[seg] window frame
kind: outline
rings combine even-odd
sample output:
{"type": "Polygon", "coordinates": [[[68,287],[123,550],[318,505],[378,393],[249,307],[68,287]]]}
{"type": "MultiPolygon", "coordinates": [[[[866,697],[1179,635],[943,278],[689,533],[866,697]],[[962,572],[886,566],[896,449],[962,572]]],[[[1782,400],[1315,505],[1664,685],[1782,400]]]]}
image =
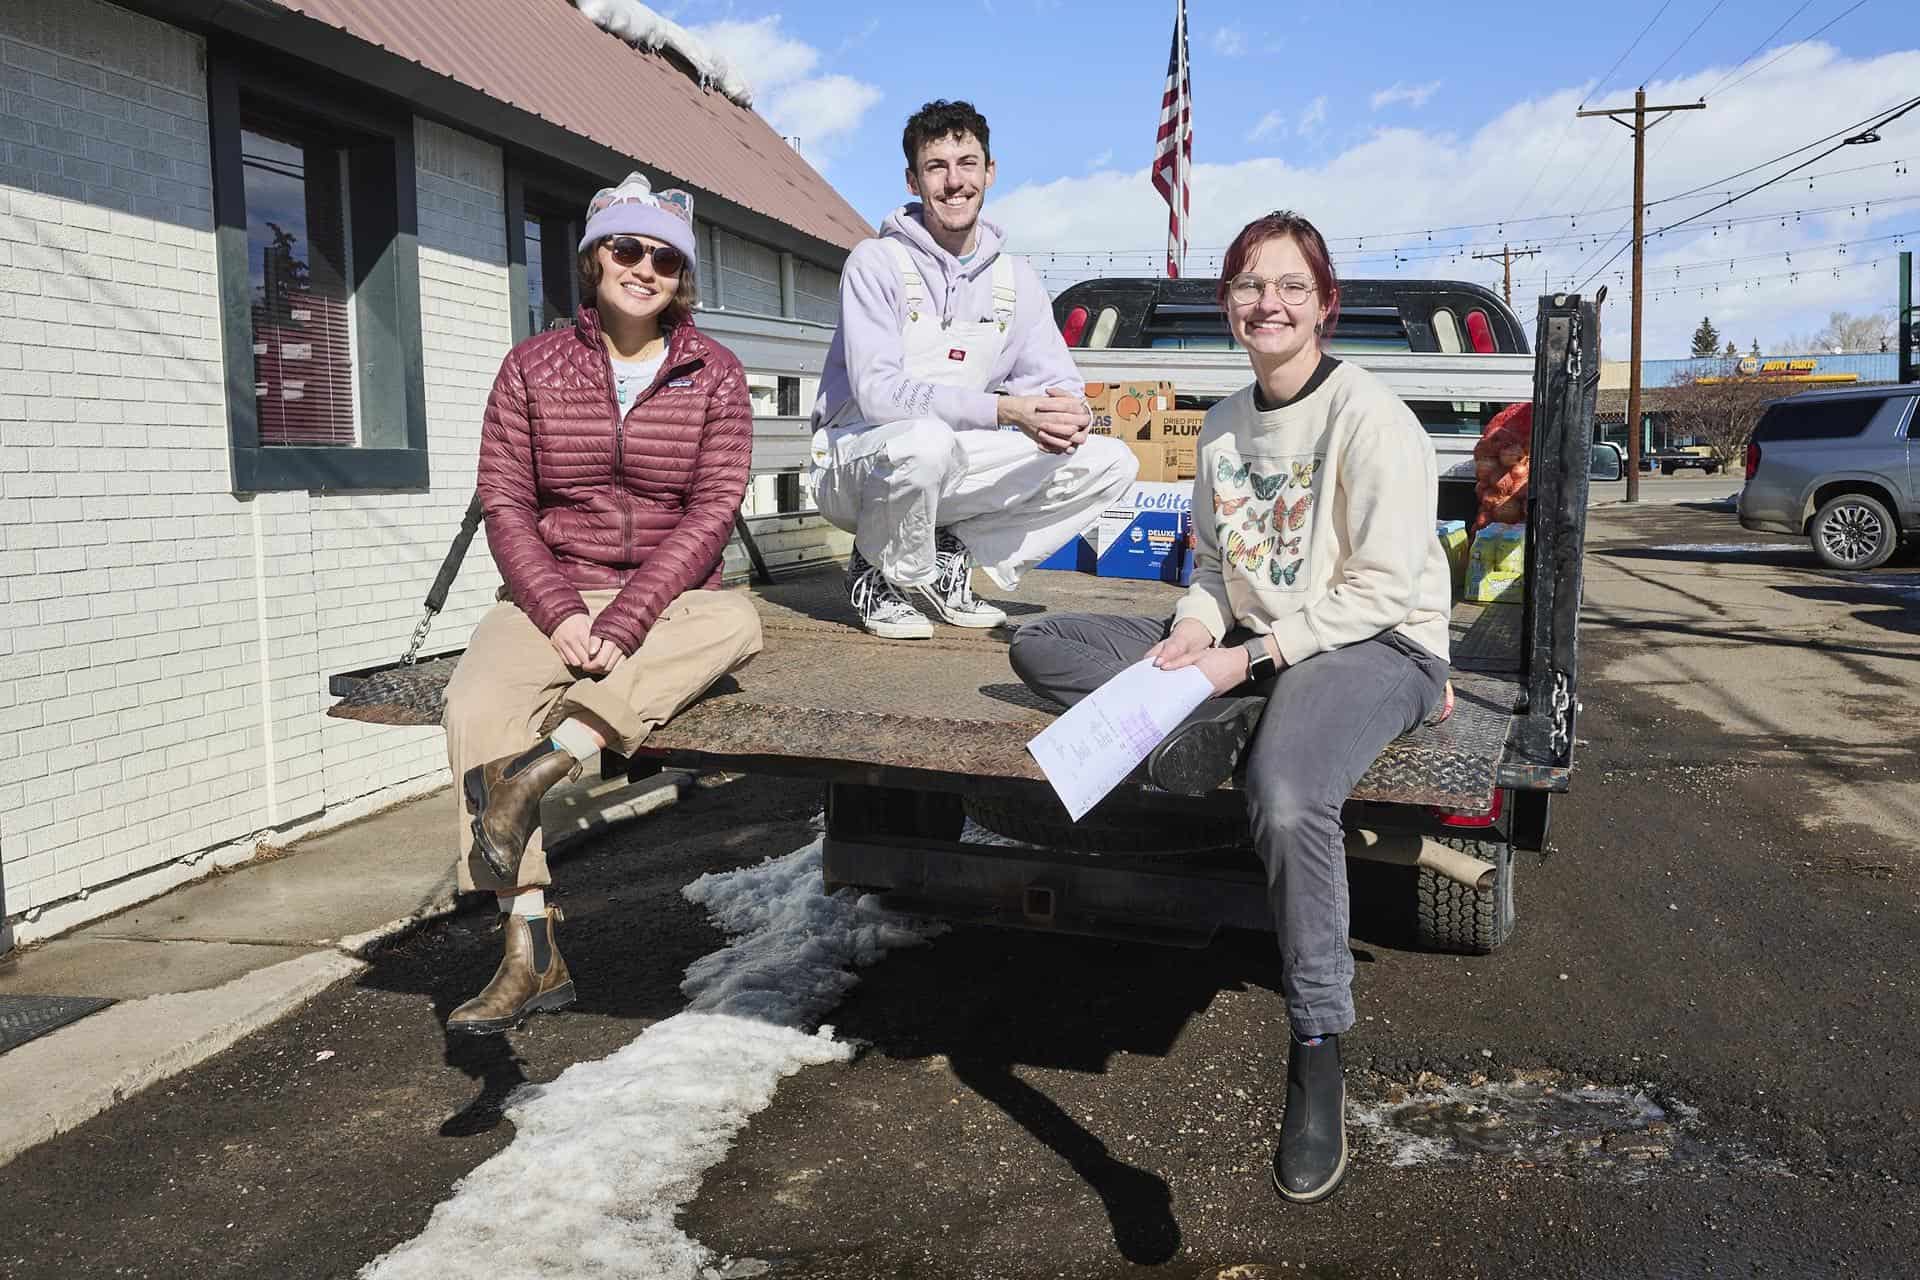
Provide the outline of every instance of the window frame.
{"type": "Polygon", "coordinates": [[[577,237],[583,233],[586,209],[596,189],[588,179],[567,176],[508,154],[505,167],[505,212],[510,303],[512,308],[512,340],[517,343],[531,336],[529,279],[524,225],[529,212],[541,217],[565,218],[569,238],[562,253],[548,252],[542,271],[543,282],[556,258],[563,258],[567,295],[578,305],[575,263],[577,237]]]}
{"type": "Polygon", "coordinates": [[[307,69],[298,70],[252,47],[214,40],[208,50],[208,120],[232,484],[233,492],[426,490],[430,479],[419,278],[414,123],[412,110],[370,98],[366,90],[307,69]],[[262,446],[255,383],[246,201],[241,146],[244,113],[256,104],[267,117],[339,133],[348,157],[348,204],[352,226],[353,304],[356,341],[355,395],[364,438],[377,422],[406,443],[396,446],[262,446]],[[378,377],[370,375],[364,352],[397,351],[398,366],[378,377]]]}

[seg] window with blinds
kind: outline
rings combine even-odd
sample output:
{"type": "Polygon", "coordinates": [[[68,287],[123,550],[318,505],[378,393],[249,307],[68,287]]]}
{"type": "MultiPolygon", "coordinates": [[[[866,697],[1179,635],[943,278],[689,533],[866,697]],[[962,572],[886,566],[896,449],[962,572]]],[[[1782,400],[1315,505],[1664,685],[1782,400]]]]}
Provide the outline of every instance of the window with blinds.
{"type": "Polygon", "coordinates": [[[254,386],[260,447],[355,446],[359,441],[355,380],[355,339],[349,249],[351,234],[345,150],[262,118],[245,118],[240,133],[247,236],[254,386]]]}

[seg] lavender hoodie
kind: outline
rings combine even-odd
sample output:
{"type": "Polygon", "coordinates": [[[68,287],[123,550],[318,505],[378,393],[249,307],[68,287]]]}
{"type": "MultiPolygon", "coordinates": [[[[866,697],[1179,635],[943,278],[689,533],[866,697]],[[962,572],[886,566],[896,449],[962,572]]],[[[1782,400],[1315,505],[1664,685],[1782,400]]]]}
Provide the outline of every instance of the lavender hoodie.
{"type": "MultiPolygon", "coordinates": [[[[844,264],[840,292],[840,322],[828,354],[813,414],[813,426],[857,424],[880,425],[909,418],[934,417],[957,429],[993,429],[998,425],[996,395],[910,380],[904,368],[904,288],[896,265],[877,239],[856,245],[844,264]]],[[[1017,305],[988,386],[1015,395],[1040,395],[1052,387],[1083,395],[1084,385],[1053,319],[1050,297],[1036,272],[1025,260],[1016,260],[1017,305]]],[[[911,202],[887,216],[880,235],[903,243],[918,266],[931,304],[942,317],[974,321],[993,314],[992,267],[1005,238],[1001,229],[983,218],[979,221],[975,255],[964,265],[938,245],[920,222],[920,204],[911,202]]]]}

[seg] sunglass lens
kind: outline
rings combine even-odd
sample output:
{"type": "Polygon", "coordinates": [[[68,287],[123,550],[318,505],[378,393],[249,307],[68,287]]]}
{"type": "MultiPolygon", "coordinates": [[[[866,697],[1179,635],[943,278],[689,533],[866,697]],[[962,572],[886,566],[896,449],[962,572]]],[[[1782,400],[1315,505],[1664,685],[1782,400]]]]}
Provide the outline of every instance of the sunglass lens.
{"type": "Polygon", "coordinates": [[[636,239],[622,237],[611,240],[608,244],[609,251],[616,263],[623,267],[631,267],[638,264],[646,254],[646,247],[636,239]]]}
{"type": "Polygon", "coordinates": [[[653,249],[653,265],[656,272],[663,275],[678,276],[685,265],[685,255],[680,251],[670,246],[658,246],[653,249]]]}

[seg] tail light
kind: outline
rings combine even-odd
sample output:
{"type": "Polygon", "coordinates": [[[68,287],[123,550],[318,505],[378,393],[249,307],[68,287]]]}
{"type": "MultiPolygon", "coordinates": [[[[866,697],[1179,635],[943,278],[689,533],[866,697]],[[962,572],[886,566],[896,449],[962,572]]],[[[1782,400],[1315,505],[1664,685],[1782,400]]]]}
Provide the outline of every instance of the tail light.
{"type": "Polygon", "coordinates": [[[1474,352],[1478,354],[1490,354],[1496,352],[1496,347],[1487,315],[1483,311],[1476,309],[1468,312],[1465,318],[1469,338],[1474,352]]]}
{"type": "Polygon", "coordinates": [[[1067,347],[1078,347],[1091,315],[1085,306],[1076,306],[1070,310],[1062,327],[1062,335],[1067,347]]]}
{"type": "Polygon", "coordinates": [[[1750,440],[1747,445],[1745,453],[1745,474],[1747,478],[1751,479],[1757,471],[1760,463],[1761,451],[1757,441],[1750,440]]]}
{"type": "Polygon", "coordinates": [[[1503,814],[1506,791],[1497,788],[1493,793],[1491,807],[1483,812],[1466,812],[1434,807],[1429,810],[1443,826],[1451,828],[1482,829],[1493,826],[1503,814]]]}

